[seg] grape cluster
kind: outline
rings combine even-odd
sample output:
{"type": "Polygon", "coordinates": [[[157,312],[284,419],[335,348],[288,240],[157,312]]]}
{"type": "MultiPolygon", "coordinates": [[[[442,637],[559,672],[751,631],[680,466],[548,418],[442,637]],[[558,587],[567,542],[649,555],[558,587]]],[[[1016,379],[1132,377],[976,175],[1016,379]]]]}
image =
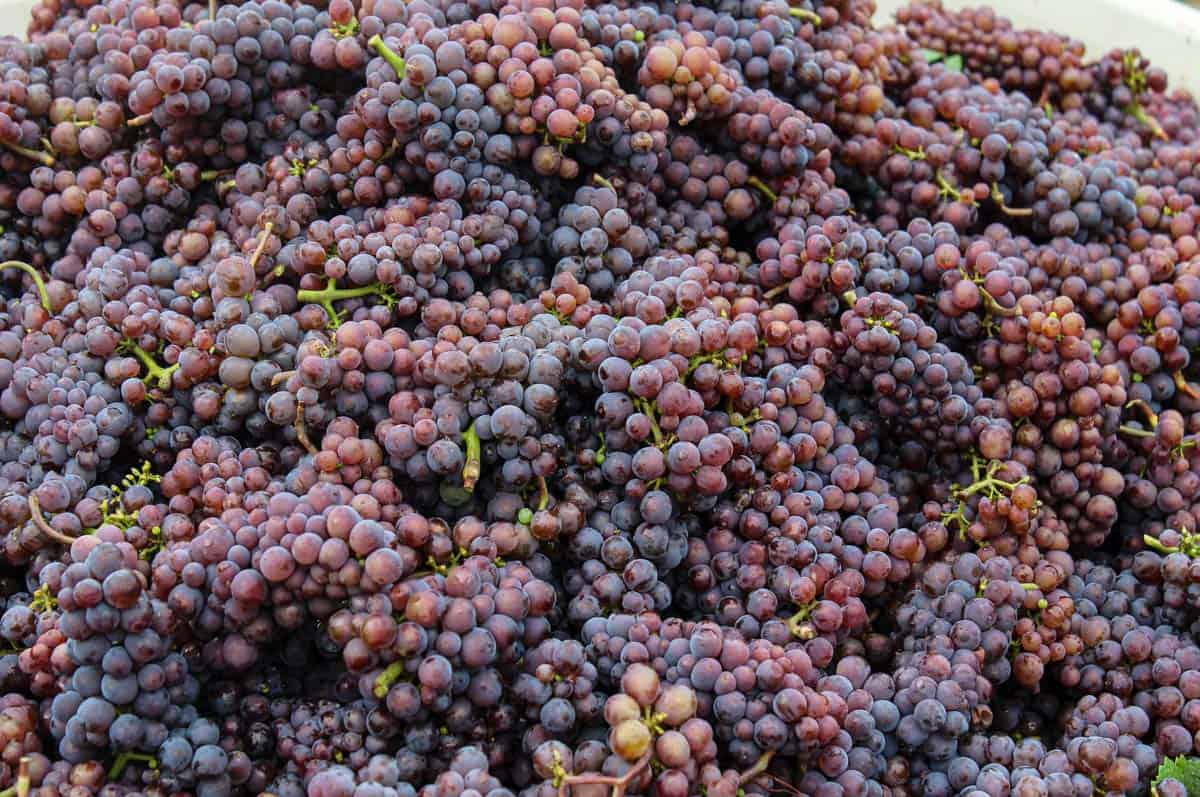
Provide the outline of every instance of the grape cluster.
{"type": "Polygon", "coordinates": [[[1069,35],[1018,28],[988,9],[956,10],[917,0],[880,25],[868,0],[734,0],[640,4],[570,0],[232,0],[38,0],[25,39],[0,40],[0,797],[757,797],[782,791],[813,797],[1183,796],[1200,745],[1200,303],[1200,107],[1136,49],[1090,54],[1069,35]]]}

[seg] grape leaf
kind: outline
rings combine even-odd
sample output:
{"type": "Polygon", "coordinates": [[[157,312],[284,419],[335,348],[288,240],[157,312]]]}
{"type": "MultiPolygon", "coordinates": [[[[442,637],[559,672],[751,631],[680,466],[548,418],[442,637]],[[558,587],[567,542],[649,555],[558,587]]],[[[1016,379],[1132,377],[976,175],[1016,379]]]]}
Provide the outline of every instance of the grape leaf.
{"type": "Polygon", "coordinates": [[[1200,758],[1189,758],[1181,755],[1173,759],[1168,758],[1163,761],[1158,770],[1152,785],[1157,785],[1160,781],[1170,778],[1180,781],[1186,788],[1189,797],[1200,796],[1200,758]]]}
{"type": "Polygon", "coordinates": [[[945,60],[946,67],[949,71],[958,72],[962,72],[963,68],[963,57],[958,54],[954,54],[948,56],[945,60]]]}
{"type": "Polygon", "coordinates": [[[934,50],[926,49],[918,50],[928,63],[935,63],[941,60],[945,57],[945,54],[934,50]]]}

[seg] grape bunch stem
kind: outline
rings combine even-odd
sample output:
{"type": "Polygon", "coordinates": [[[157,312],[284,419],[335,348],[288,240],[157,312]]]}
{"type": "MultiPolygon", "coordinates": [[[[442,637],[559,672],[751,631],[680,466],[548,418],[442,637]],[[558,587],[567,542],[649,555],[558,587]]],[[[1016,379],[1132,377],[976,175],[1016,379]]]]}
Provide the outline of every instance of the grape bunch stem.
{"type": "Polygon", "coordinates": [[[47,312],[52,312],[52,307],[49,295],[44,281],[38,270],[31,265],[21,261],[11,260],[0,263],[0,270],[9,269],[18,269],[28,274],[35,284],[39,297],[41,305],[47,312]]]}
{"type": "Polygon", "coordinates": [[[563,778],[558,790],[558,797],[568,797],[569,787],[573,785],[603,785],[612,787],[611,797],[624,797],[630,785],[650,764],[652,757],[652,752],[647,752],[623,775],[619,777],[602,775],[598,773],[588,773],[569,775],[563,778]]]}
{"type": "Polygon", "coordinates": [[[30,760],[28,756],[22,756],[19,763],[16,783],[12,786],[0,792],[0,797],[27,797],[30,793],[32,785],[30,771],[30,760]]]}
{"type": "Polygon", "coordinates": [[[404,80],[406,73],[406,62],[401,56],[387,46],[379,34],[375,34],[369,39],[367,43],[371,47],[393,67],[399,79],[404,80]]]}
{"type": "Polygon", "coordinates": [[[52,154],[29,148],[4,140],[0,140],[0,144],[14,153],[21,156],[37,162],[49,167],[52,167],[57,163],[52,154]]]}
{"type": "Polygon", "coordinates": [[[462,473],[463,488],[468,492],[473,492],[481,475],[481,443],[476,426],[477,422],[473,422],[463,434],[465,445],[465,461],[462,473]]]}
{"type": "Polygon", "coordinates": [[[42,512],[36,495],[30,494],[28,498],[28,503],[33,523],[43,535],[52,540],[61,544],[69,546],[73,544],[77,538],[63,534],[54,529],[47,521],[42,512]]]}

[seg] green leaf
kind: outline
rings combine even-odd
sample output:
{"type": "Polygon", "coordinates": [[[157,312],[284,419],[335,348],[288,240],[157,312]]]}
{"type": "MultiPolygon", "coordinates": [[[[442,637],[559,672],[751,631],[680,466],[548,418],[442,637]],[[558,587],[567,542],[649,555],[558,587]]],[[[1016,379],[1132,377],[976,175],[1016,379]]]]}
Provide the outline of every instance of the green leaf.
{"type": "Polygon", "coordinates": [[[1181,755],[1173,759],[1165,759],[1159,768],[1153,782],[1155,786],[1164,779],[1174,779],[1179,781],[1185,786],[1189,797],[1200,796],[1200,758],[1189,758],[1181,755]]]}
{"type": "Polygon", "coordinates": [[[918,50],[928,63],[935,63],[941,60],[945,57],[945,54],[934,50],[926,49],[918,50]]]}
{"type": "Polygon", "coordinates": [[[945,60],[946,67],[949,71],[958,72],[963,72],[963,60],[962,55],[954,54],[948,56],[945,60]]]}

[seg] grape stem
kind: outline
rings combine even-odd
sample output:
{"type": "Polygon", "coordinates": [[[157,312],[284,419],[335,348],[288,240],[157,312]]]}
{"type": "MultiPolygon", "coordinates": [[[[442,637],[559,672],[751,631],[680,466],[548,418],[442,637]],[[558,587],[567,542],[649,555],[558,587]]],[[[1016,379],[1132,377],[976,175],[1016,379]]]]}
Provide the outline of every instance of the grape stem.
{"type": "Polygon", "coordinates": [[[0,144],[14,153],[38,162],[46,166],[52,167],[56,163],[55,159],[51,154],[29,148],[4,140],[0,140],[0,144]]]}
{"type": "Polygon", "coordinates": [[[935,175],[935,180],[938,187],[943,198],[952,198],[956,201],[960,201],[970,205],[975,205],[974,194],[954,186],[939,170],[935,175]]]}
{"type": "Polygon", "coordinates": [[[812,611],[812,605],[801,606],[791,617],[787,619],[786,624],[792,636],[802,640],[807,641],[815,637],[816,633],[814,627],[807,621],[812,611]]]}
{"type": "Polygon", "coordinates": [[[1168,135],[1156,118],[1147,112],[1145,110],[1139,102],[1134,102],[1127,110],[1128,114],[1151,129],[1153,136],[1164,140],[1168,139],[1168,135]]]}
{"type": "Polygon", "coordinates": [[[544,476],[538,476],[539,497],[537,507],[537,511],[543,511],[548,507],[550,499],[550,495],[547,482],[544,476]]]}
{"type": "Polygon", "coordinates": [[[259,238],[257,246],[250,258],[249,264],[252,269],[256,268],[257,264],[265,249],[270,236],[274,227],[274,223],[268,220],[265,224],[259,238]]]}
{"type": "Polygon", "coordinates": [[[603,188],[616,191],[613,185],[609,180],[598,174],[593,174],[592,179],[595,184],[603,188]]]}
{"type": "Polygon", "coordinates": [[[405,663],[402,659],[389,665],[376,679],[373,688],[373,693],[376,698],[382,700],[386,697],[392,685],[404,675],[405,667],[405,663]]]}
{"type": "Polygon", "coordinates": [[[629,786],[648,766],[652,758],[652,752],[648,751],[621,777],[608,776],[592,772],[565,776],[558,787],[558,797],[567,797],[570,785],[595,785],[612,786],[611,797],[624,797],[629,786]]]}
{"type": "Polygon", "coordinates": [[[313,443],[308,434],[304,417],[305,405],[298,403],[297,408],[296,418],[293,425],[298,440],[309,454],[315,454],[320,451],[313,443]]]}
{"type": "Polygon", "coordinates": [[[777,194],[759,178],[756,176],[750,176],[745,183],[763,194],[770,202],[774,203],[778,198],[777,194]]]}
{"type": "Polygon", "coordinates": [[[401,56],[387,46],[379,34],[375,34],[368,40],[367,44],[371,47],[393,67],[399,79],[403,80],[406,73],[406,62],[401,56]]]}
{"type": "Polygon", "coordinates": [[[1180,548],[1166,546],[1156,538],[1146,533],[1143,537],[1144,543],[1149,547],[1163,554],[1170,554],[1178,552],[1180,548]]]}
{"type": "Polygon", "coordinates": [[[775,287],[764,293],[764,299],[773,299],[787,291],[790,288],[791,280],[775,287]]]}
{"type": "Polygon", "coordinates": [[[1122,425],[1118,428],[1121,433],[1140,438],[1151,438],[1155,437],[1155,433],[1152,431],[1138,428],[1126,425],[1122,425]]]}
{"type": "Polygon", "coordinates": [[[115,760],[108,773],[108,779],[112,781],[119,778],[125,767],[129,763],[133,761],[140,761],[148,764],[153,769],[157,769],[158,764],[157,759],[148,754],[132,752],[122,752],[115,760]]]}
{"type": "Polygon", "coordinates": [[[215,21],[217,16],[218,0],[209,0],[209,15],[210,21],[215,21]]]}
{"type": "Polygon", "coordinates": [[[52,312],[52,308],[50,298],[44,280],[38,271],[31,265],[21,261],[11,260],[0,263],[0,270],[15,268],[25,272],[31,277],[37,289],[42,307],[48,312],[52,312]]]}
{"type": "Polygon", "coordinates": [[[370,285],[354,288],[336,288],[336,279],[330,278],[326,288],[321,290],[314,290],[306,289],[297,291],[297,300],[302,303],[314,303],[322,306],[329,317],[331,325],[336,327],[340,322],[340,315],[334,307],[333,302],[346,299],[361,298],[369,296],[383,296],[386,287],[381,283],[374,283],[370,285]]]}
{"type": "Polygon", "coordinates": [[[1151,429],[1156,429],[1159,419],[1159,417],[1147,403],[1141,399],[1135,399],[1128,402],[1125,406],[1127,409],[1132,408],[1137,408],[1142,410],[1146,414],[1148,423],[1151,429]]]}
{"type": "Polygon", "coordinates": [[[1181,371],[1176,371],[1173,375],[1174,382],[1178,389],[1192,399],[1200,400],[1200,392],[1188,382],[1181,371]]]}
{"type": "Polygon", "coordinates": [[[743,787],[765,772],[769,766],[777,751],[773,750],[764,753],[758,758],[754,765],[739,776],[738,783],[739,787],[743,787]]]}
{"type": "Polygon", "coordinates": [[[15,784],[7,789],[0,791],[0,797],[28,797],[31,790],[30,761],[29,756],[21,756],[18,771],[17,780],[15,784]]]}
{"type": "Polygon", "coordinates": [[[958,492],[959,498],[965,498],[984,490],[1002,490],[1010,492],[1018,486],[1029,481],[1029,477],[1026,476],[1014,482],[1008,482],[998,479],[991,475],[989,475],[982,480],[972,484],[958,492]]]}
{"type": "Polygon", "coordinates": [[[465,461],[462,473],[463,487],[467,492],[473,492],[481,474],[481,442],[476,426],[477,421],[471,424],[463,434],[465,445],[465,461]]]}
{"type": "Polygon", "coordinates": [[[147,385],[154,384],[161,390],[166,390],[170,388],[173,374],[179,367],[179,362],[164,368],[148,353],[137,344],[132,344],[131,349],[132,354],[146,366],[147,373],[143,380],[147,385]]]}
{"type": "Polygon", "coordinates": [[[54,529],[47,521],[41,511],[40,504],[35,494],[30,494],[28,498],[28,503],[33,523],[39,530],[44,535],[54,541],[67,546],[72,545],[77,538],[63,534],[54,529]]]}
{"type": "Polygon", "coordinates": [[[793,7],[789,9],[790,16],[804,20],[818,26],[822,25],[822,19],[816,12],[806,9],[793,7]]]}
{"type": "Polygon", "coordinates": [[[689,100],[686,110],[679,120],[680,126],[685,126],[695,119],[697,110],[695,104],[689,100]]]}
{"type": "Polygon", "coordinates": [[[995,201],[1002,213],[1011,217],[1028,217],[1033,215],[1033,210],[1030,208],[1012,208],[1006,204],[1003,194],[1000,189],[998,183],[993,182],[990,197],[995,201]]]}
{"type": "Polygon", "coordinates": [[[126,122],[126,126],[131,127],[138,127],[143,126],[151,122],[153,117],[151,113],[146,113],[133,117],[126,122]]]}
{"type": "Polygon", "coordinates": [[[1010,307],[1005,307],[998,302],[992,294],[980,285],[977,286],[985,306],[990,313],[1005,317],[1018,317],[1023,315],[1021,308],[1017,305],[1010,307]]]}
{"type": "Polygon", "coordinates": [[[273,388],[286,381],[296,374],[296,370],[290,370],[288,371],[283,371],[277,374],[272,378],[270,383],[273,388]]]}
{"type": "Polygon", "coordinates": [[[795,795],[798,797],[805,797],[805,795],[794,786],[782,778],[770,773],[766,773],[768,777],[777,788],[769,791],[777,792],[781,791],[795,795]]]}
{"type": "Polygon", "coordinates": [[[654,410],[648,399],[640,398],[635,400],[635,405],[642,413],[646,415],[649,421],[652,435],[656,445],[660,445],[663,441],[663,435],[661,430],[655,417],[654,410]]]}

